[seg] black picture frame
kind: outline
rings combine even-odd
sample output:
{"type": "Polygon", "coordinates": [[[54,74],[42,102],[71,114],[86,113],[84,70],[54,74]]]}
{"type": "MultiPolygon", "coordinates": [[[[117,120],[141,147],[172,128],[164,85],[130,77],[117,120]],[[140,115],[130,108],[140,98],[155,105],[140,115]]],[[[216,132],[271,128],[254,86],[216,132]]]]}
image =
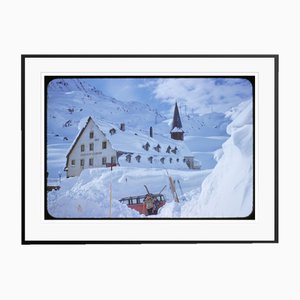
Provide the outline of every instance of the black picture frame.
{"type": "MultiPolygon", "coordinates": [[[[53,55],[51,54],[25,54],[21,56],[21,129],[22,149],[21,162],[22,166],[21,179],[22,190],[21,201],[21,243],[25,245],[32,244],[175,244],[216,243],[279,243],[279,216],[278,193],[278,125],[278,75],[279,55],[261,55],[257,54],[249,55],[220,54],[210,55],[199,55],[195,54],[191,55],[174,55],[170,54],[166,55],[143,54],[121,55],[123,54],[113,55],[108,54],[104,55],[96,55],[72,54],[74,55],[58,54],[53,55]],[[239,241],[235,240],[229,241],[216,240],[200,241],[194,240],[188,241],[174,240],[162,241],[158,240],[136,241],[124,241],[120,240],[114,241],[79,241],[75,240],[62,241],[44,240],[38,241],[25,239],[25,154],[25,138],[26,134],[25,123],[25,60],[28,58],[56,58],[116,58],[120,57],[137,58],[203,58],[258,58],[262,57],[274,59],[274,88],[274,114],[275,112],[274,121],[275,119],[274,128],[275,134],[274,138],[275,142],[274,149],[274,166],[275,170],[274,175],[274,196],[274,240],[263,241],[259,240],[255,241],[239,241]]],[[[201,220],[206,220],[211,218],[201,218],[201,220]]],[[[255,149],[255,138],[254,140],[253,146],[255,149]]],[[[183,219],[190,219],[190,218],[180,218],[183,219]]],[[[253,102],[255,105],[255,101],[253,98],[253,102]]],[[[47,214],[45,210],[45,217],[47,214]]]]}

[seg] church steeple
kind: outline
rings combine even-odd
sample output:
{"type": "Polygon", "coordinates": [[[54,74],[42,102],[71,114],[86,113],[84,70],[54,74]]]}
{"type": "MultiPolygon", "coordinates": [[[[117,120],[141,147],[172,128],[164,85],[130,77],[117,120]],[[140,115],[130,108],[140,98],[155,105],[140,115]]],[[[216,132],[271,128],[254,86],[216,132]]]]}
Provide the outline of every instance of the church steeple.
{"type": "Polygon", "coordinates": [[[175,105],[173,119],[172,124],[172,128],[170,134],[171,132],[171,138],[177,140],[184,140],[184,132],[182,128],[182,124],[180,116],[178,107],[176,101],[175,105]]]}

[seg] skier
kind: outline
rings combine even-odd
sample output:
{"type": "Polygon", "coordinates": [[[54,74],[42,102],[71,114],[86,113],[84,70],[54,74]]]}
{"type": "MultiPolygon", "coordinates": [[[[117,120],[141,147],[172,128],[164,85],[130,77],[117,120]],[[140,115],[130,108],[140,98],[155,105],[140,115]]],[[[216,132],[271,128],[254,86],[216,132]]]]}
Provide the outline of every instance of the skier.
{"type": "Polygon", "coordinates": [[[149,194],[145,197],[144,204],[147,210],[147,215],[152,215],[153,213],[154,203],[154,199],[152,198],[150,194],[149,194]]]}

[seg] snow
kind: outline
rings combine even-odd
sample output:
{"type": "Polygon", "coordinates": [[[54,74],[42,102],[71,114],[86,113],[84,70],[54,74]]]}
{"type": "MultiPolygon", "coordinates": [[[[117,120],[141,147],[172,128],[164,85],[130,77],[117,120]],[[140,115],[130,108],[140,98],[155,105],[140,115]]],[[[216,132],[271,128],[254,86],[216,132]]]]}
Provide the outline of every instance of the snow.
{"type": "Polygon", "coordinates": [[[161,209],[159,217],[175,217],[179,215],[182,217],[246,217],[252,212],[253,202],[253,137],[252,114],[252,101],[246,101],[240,105],[235,109],[234,113],[228,116],[233,119],[226,129],[231,135],[229,139],[223,144],[222,149],[216,153],[218,161],[216,166],[203,182],[201,188],[197,188],[189,192],[186,197],[189,201],[177,204],[168,204],[161,209]]]}
{"type": "Polygon", "coordinates": [[[133,154],[131,158],[131,162],[129,163],[126,159],[126,155],[122,155],[118,160],[120,166],[127,167],[148,168],[157,168],[178,169],[184,169],[188,170],[189,169],[186,163],[181,159],[174,157],[174,155],[166,156],[160,156],[154,155],[156,156],[149,156],[152,157],[152,163],[149,159],[149,157],[145,156],[141,156],[139,163],[136,158],[137,154],[133,154]],[[165,158],[163,163],[161,162],[161,158],[165,158]]]}
{"type": "Polygon", "coordinates": [[[223,143],[227,140],[228,136],[186,136],[185,139],[185,143],[191,151],[193,155],[200,163],[202,169],[212,169],[216,166],[215,151],[216,151],[221,148],[223,143]]]}
{"type": "Polygon", "coordinates": [[[111,143],[114,150],[121,151],[138,154],[145,154],[148,156],[153,155],[157,155],[158,153],[172,155],[175,157],[182,156],[192,156],[192,154],[187,147],[183,141],[178,141],[164,136],[160,134],[156,134],[153,138],[139,131],[128,128],[123,131],[113,125],[113,124],[99,120],[94,117],[92,117],[99,129],[104,133],[111,143]],[[170,153],[165,153],[169,145],[172,149],[177,148],[177,154],[170,153]],[[150,143],[149,151],[145,150],[143,147],[146,143],[150,143]],[[109,132],[113,127],[116,131],[116,133],[112,135],[109,132]],[[159,153],[154,149],[159,144],[161,148],[159,153]]]}
{"type": "MultiPolygon", "coordinates": [[[[47,121],[47,134],[48,138],[47,143],[47,162],[49,175],[53,177],[57,176],[58,170],[64,174],[65,161],[68,150],[72,147],[72,143],[78,135],[78,131],[84,126],[88,116],[96,116],[98,120],[109,124],[113,127],[119,129],[120,123],[125,123],[125,134],[130,130],[140,136],[138,145],[125,145],[130,150],[133,148],[138,149],[144,136],[149,140],[149,127],[153,126],[153,143],[150,139],[151,148],[147,154],[153,155],[158,154],[153,148],[157,143],[166,144],[170,143],[170,132],[172,121],[171,116],[158,111],[147,104],[136,102],[122,102],[112,97],[105,95],[83,79],[55,79],[49,83],[47,92],[48,98],[47,121]],[[57,157],[57,153],[61,153],[61,157],[57,157]],[[61,150],[65,149],[64,154],[61,150]]],[[[210,169],[214,167],[216,163],[213,152],[221,147],[222,143],[215,141],[215,146],[207,149],[207,143],[211,143],[211,137],[219,137],[223,138],[223,143],[228,137],[226,130],[229,120],[224,113],[219,113],[213,112],[205,115],[201,115],[194,113],[186,113],[181,110],[180,115],[185,133],[184,136],[184,144],[181,148],[181,141],[171,140],[174,147],[180,148],[181,156],[194,156],[201,164],[201,169],[210,169]]],[[[116,149],[120,146],[116,143],[116,149]]],[[[162,148],[160,154],[164,153],[162,148]]]]}
{"type": "Polygon", "coordinates": [[[215,161],[217,161],[218,162],[221,158],[223,155],[224,154],[223,149],[219,149],[214,152],[214,157],[215,161]]]}
{"type": "Polygon", "coordinates": [[[50,135],[48,135],[47,157],[47,169],[49,173],[49,176],[53,177],[57,177],[59,172],[63,173],[63,170],[65,166],[66,162],[66,152],[67,154],[70,148],[70,143],[68,143],[54,139],[54,137],[50,135]]]}
{"type": "Polygon", "coordinates": [[[158,192],[166,185],[164,192],[167,202],[156,217],[245,217],[252,212],[253,181],[252,150],[253,127],[252,100],[246,101],[226,113],[192,114],[181,114],[184,131],[184,141],[170,140],[170,126],[172,120],[159,114],[148,105],[140,103],[124,103],[105,95],[80,80],[64,80],[64,82],[51,82],[48,91],[48,117],[47,162],[50,179],[55,181],[57,174],[63,170],[66,155],[76,137],[85,125],[89,116],[93,117],[101,130],[105,133],[116,150],[133,153],[130,165],[123,154],[119,161],[121,166],[114,168],[112,173],[106,168],[84,170],[79,177],[66,179],[63,175],[60,190],[48,193],[48,209],[50,214],[59,218],[103,218],[109,216],[109,187],[111,180],[113,185],[112,218],[139,218],[144,216],[117,201],[124,197],[145,194],[145,183],[153,193],[158,192]],[[182,156],[193,156],[201,163],[201,170],[190,170],[182,160],[182,156]],[[180,197],[180,203],[174,203],[170,190],[167,170],[175,181],[177,192],[180,197]],[[165,153],[170,144],[171,149],[178,148],[177,153],[165,153]],[[120,123],[125,123],[125,132],[119,129],[120,123]],[[149,126],[153,127],[153,138],[149,136],[149,126]],[[142,146],[147,143],[151,144],[147,152],[142,146]],[[161,147],[160,152],[154,149],[159,143],[161,147]],[[136,160],[136,155],[141,155],[140,164],[136,160]],[[113,128],[117,131],[112,136],[109,131],[113,128]],[[179,189],[178,179],[181,184],[183,192],[179,189]],[[165,156],[164,164],[159,160],[165,156]],[[153,157],[152,163],[147,159],[153,157]]]}
{"type": "Polygon", "coordinates": [[[179,132],[183,132],[185,131],[181,128],[175,127],[170,131],[173,133],[179,132]]]}
{"type": "MultiPolygon", "coordinates": [[[[99,120],[95,117],[91,117],[100,131],[102,131],[111,144],[112,148],[117,151],[121,151],[127,153],[133,153],[132,158],[130,162],[126,161],[126,153],[117,160],[121,166],[130,166],[154,168],[159,167],[164,168],[164,167],[176,169],[188,169],[187,165],[184,161],[184,157],[192,157],[193,155],[183,141],[179,141],[157,134],[154,139],[137,130],[127,129],[123,131],[111,123],[99,120]],[[142,157],[139,162],[135,159],[138,155],[142,157]],[[148,143],[150,148],[147,150],[143,147],[148,143]],[[154,149],[159,145],[160,147],[159,151],[154,149]],[[111,129],[115,130],[114,134],[110,133],[111,129]],[[167,151],[168,147],[171,147],[169,154],[167,151]],[[148,157],[153,157],[151,162],[148,157]],[[160,160],[163,159],[164,163],[160,160]]],[[[79,122],[78,129],[80,130],[69,148],[68,153],[71,150],[82,130],[86,127],[89,117],[85,117],[79,122]]]]}
{"type": "MultiPolygon", "coordinates": [[[[144,195],[146,192],[144,185],[148,187],[150,192],[157,193],[166,185],[167,186],[163,192],[168,202],[173,201],[171,192],[169,188],[169,180],[166,170],[162,169],[132,168],[115,167],[112,172],[108,169],[88,169],[84,170],[79,177],[70,178],[62,180],[61,187],[59,191],[53,191],[48,193],[48,211],[53,217],[60,218],[68,218],[72,217],[77,218],[101,218],[109,216],[109,187],[111,181],[113,186],[112,193],[112,217],[116,218],[129,217],[135,218],[144,217],[134,210],[130,209],[125,204],[121,204],[118,200],[126,196],[144,195]]],[[[203,171],[179,170],[168,170],[169,175],[171,175],[176,182],[180,181],[183,191],[185,194],[194,189],[195,186],[200,186],[205,177],[211,172],[208,170],[203,171]]],[[[182,195],[177,187],[180,200],[182,195]]]]}
{"type": "Polygon", "coordinates": [[[158,123],[167,119],[147,104],[135,102],[122,102],[105,95],[82,79],[55,79],[49,83],[47,92],[48,106],[47,118],[48,126],[48,132],[57,134],[61,137],[67,136],[72,142],[76,135],[80,120],[88,116],[97,115],[98,118],[114,124],[117,126],[121,123],[126,121],[126,126],[134,128],[138,125],[141,129],[148,130],[150,125],[156,121],[158,123]],[[69,127],[64,126],[69,121],[69,127]]]}

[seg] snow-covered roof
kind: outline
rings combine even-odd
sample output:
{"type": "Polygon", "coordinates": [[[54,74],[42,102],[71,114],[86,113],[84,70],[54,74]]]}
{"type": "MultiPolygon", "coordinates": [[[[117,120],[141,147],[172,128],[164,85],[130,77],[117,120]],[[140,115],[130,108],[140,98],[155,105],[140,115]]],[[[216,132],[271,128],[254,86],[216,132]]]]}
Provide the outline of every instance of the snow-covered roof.
{"type": "Polygon", "coordinates": [[[79,131],[77,135],[69,149],[68,154],[71,152],[91,118],[99,129],[106,137],[110,142],[113,149],[117,151],[121,151],[127,153],[131,153],[150,156],[153,155],[164,155],[173,156],[192,157],[193,155],[184,142],[184,141],[175,140],[160,134],[154,134],[154,137],[151,137],[137,130],[134,130],[127,128],[123,131],[119,129],[116,125],[100,120],[94,117],[88,117],[81,120],[78,126],[79,131]],[[148,151],[146,146],[147,142],[149,144],[148,151]],[[111,129],[115,129],[115,133],[114,131],[113,135],[111,129]],[[159,152],[155,149],[159,148],[159,152]]]}
{"type": "Polygon", "coordinates": [[[181,128],[175,127],[171,130],[171,133],[179,132],[183,132],[185,131],[181,128]]]}
{"type": "Polygon", "coordinates": [[[97,118],[92,118],[92,119],[98,127],[105,135],[110,142],[114,150],[119,151],[138,154],[156,155],[160,154],[164,154],[180,156],[193,156],[192,154],[184,142],[185,141],[174,140],[168,137],[158,134],[154,134],[154,138],[139,131],[126,128],[125,131],[120,130],[119,128],[112,124],[101,120],[97,120],[97,118]],[[110,131],[113,127],[115,129],[115,133],[111,135],[110,131]],[[150,145],[147,151],[144,147],[147,143],[150,145]],[[160,151],[155,150],[154,148],[160,145],[160,151]],[[170,145],[171,149],[170,153],[167,153],[167,149],[170,145]],[[173,154],[172,150],[177,151],[173,154]]]}

